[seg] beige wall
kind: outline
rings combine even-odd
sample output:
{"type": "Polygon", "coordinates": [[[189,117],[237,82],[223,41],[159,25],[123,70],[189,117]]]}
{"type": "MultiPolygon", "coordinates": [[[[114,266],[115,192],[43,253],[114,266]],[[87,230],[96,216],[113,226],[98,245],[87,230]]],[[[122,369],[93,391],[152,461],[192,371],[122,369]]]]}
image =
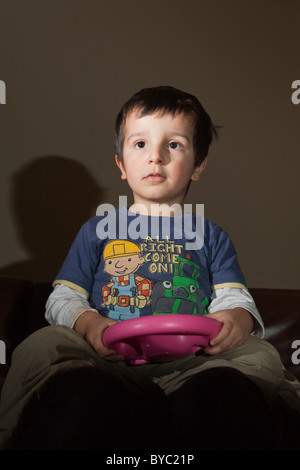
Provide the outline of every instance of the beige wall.
{"type": "Polygon", "coordinates": [[[219,139],[212,147],[207,168],[199,183],[193,185],[186,202],[204,203],[206,216],[224,227],[231,235],[237,249],[241,265],[250,287],[299,288],[299,140],[300,106],[291,103],[292,81],[300,79],[299,60],[299,34],[300,2],[289,0],[156,0],[149,2],[141,0],[52,0],[1,1],[0,60],[0,79],[6,82],[6,104],[0,106],[1,205],[0,258],[0,272],[35,279],[53,279],[81,223],[95,213],[95,207],[102,202],[118,203],[118,195],[129,194],[113,161],[113,123],[120,106],[134,92],[146,86],[170,84],[197,95],[212,116],[215,123],[223,126],[219,139]]]}

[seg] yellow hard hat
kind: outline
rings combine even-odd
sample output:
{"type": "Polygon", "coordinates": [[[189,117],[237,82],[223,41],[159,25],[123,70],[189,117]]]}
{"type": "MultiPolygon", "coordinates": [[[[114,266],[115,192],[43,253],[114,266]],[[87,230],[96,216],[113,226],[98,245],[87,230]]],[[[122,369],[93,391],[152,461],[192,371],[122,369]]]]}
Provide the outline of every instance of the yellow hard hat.
{"type": "Polygon", "coordinates": [[[124,240],[114,240],[107,244],[105,248],[103,253],[104,261],[107,259],[131,255],[135,255],[141,252],[139,246],[132,242],[124,240]]]}

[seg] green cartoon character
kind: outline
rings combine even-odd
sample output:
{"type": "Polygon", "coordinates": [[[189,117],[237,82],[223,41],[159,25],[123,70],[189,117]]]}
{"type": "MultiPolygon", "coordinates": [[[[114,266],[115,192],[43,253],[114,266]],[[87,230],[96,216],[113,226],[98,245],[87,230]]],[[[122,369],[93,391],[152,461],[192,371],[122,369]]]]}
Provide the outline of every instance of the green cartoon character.
{"type": "Polygon", "coordinates": [[[178,257],[178,264],[175,265],[175,273],[173,278],[171,281],[167,280],[154,283],[151,300],[152,311],[154,315],[163,314],[173,314],[205,315],[208,313],[206,309],[209,302],[204,292],[200,287],[197,281],[199,274],[199,267],[189,259],[189,254],[187,257],[183,258],[178,257]],[[187,277],[184,273],[184,268],[188,267],[191,272],[191,276],[187,277]]]}

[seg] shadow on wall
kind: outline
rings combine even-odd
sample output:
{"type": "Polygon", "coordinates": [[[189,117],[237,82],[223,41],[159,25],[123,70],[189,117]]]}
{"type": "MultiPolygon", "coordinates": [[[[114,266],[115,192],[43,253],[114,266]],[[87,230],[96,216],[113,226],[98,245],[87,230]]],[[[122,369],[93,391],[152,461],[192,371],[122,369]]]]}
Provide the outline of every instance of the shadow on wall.
{"type": "Polygon", "coordinates": [[[88,219],[94,216],[103,196],[102,191],[95,180],[81,163],[61,156],[45,156],[33,160],[20,170],[13,177],[13,188],[12,199],[13,211],[19,239],[22,246],[28,253],[29,259],[15,263],[0,269],[0,274],[19,277],[35,281],[52,281],[60,268],[81,225],[88,219]]]}

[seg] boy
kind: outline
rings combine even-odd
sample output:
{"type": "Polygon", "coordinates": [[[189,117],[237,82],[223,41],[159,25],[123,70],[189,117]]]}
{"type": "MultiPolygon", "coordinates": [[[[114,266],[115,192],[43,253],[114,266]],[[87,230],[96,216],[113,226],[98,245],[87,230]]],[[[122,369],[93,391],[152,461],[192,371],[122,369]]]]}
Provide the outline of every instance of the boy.
{"type": "MultiPolygon", "coordinates": [[[[115,145],[116,149],[116,162],[121,171],[121,178],[127,180],[133,194],[134,203],[130,209],[130,213],[135,212],[135,207],[139,208],[139,213],[150,214],[153,206],[165,204],[169,207],[182,203],[190,181],[197,181],[206,165],[206,157],[215,129],[203,107],[193,98],[169,87],[158,87],[148,90],[143,90],[131,99],[117,117],[115,145]]],[[[222,233],[219,244],[230,245],[228,253],[222,256],[233,256],[231,270],[235,272],[229,276],[227,282],[223,279],[217,284],[222,284],[221,292],[214,288],[215,296],[225,298],[230,294],[236,299],[230,302],[236,310],[222,308],[220,299],[215,303],[222,312],[210,314],[215,318],[225,323],[220,335],[213,340],[206,352],[213,354],[241,344],[253,329],[255,318],[257,322],[257,328],[262,333],[263,325],[253,301],[245,288],[245,282],[237,263],[235,255],[226,235],[222,233]],[[233,282],[238,287],[232,288],[233,282]]],[[[78,316],[73,326],[76,331],[85,336],[100,356],[115,360],[113,352],[107,350],[101,340],[103,331],[108,325],[106,317],[99,316],[97,311],[93,312],[89,308],[78,316]]],[[[53,285],[65,285],[71,281],[78,290],[77,283],[62,271],[53,285]]],[[[51,324],[56,314],[51,312],[55,308],[50,300],[48,306],[47,317],[51,324]]],[[[210,292],[206,293],[211,297],[210,292]]]]}
{"type": "MultiPolygon", "coordinates": [[[[137,92],[122,108],[117,118],[115,132],[116,163],[132,191],[134,205],[114,213],[117,219],[104,238],[103,234],[104,216],[94,217],[82,227],[54,283],[54,290],[47,302],[46,317],[52,326],[35,333],[17,348],[11,370],[3,389],[0,422],[3,433],[4,447],[21,448],[145,449],[276,448],[284,445],[277,422],[278,390],[285,388],[290,406],[300,409],[296,390],[285,381],[283,367],[277,353],[271,345],[260,339],[264,333],[263,322],[247,289],[229,236],[219,227],[204,219],[203,223],[204,237],[198,249],[187,249],[190,234],[194,235],[198,220],[194,215],[188,226],[178,235],[186,220],[180,212],[190,181],[198,181],[206,166],[208,150],[216,131],[209,116],[195,97],[172,87],[153,87],[137,92]],[[172,292],[184,312],[201,313],[207,305],[208,316],[222,322],[222,328],[203,351],[170,362],[131,366],[118,354],[103,343],[104,330],[116,322],[156,313],[154,300],[161,300],[156,287],[172,285],[179,263],[182,267],[181,275],[188,280],[187,285],[199,290],[199,296],[191,300],[182,284],[172,292]],[[163,236],[166,220],[170,226],[168,236],[163,236]],[[153,210],[159,206],[162,214],[153,216],[153,210]],[[124,238],[124,219],[129,225],[124,238]]],[[[164,313],[174,313],[174,302],[163,299],[164,313]]]]}

